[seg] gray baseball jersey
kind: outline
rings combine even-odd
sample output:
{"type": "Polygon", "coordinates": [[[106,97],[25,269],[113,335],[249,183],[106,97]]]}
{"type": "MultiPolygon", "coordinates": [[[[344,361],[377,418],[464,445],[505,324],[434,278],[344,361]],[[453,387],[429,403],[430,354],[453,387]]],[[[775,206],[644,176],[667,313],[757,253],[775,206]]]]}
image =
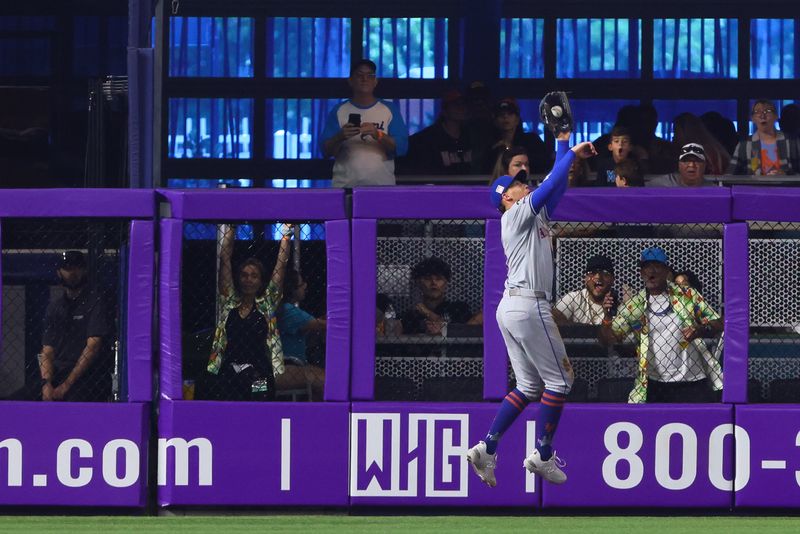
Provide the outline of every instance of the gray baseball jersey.
{"type": "Polygon", "coordinates": [[[547,210],[544,206],[536,214],[531,203],[532,195],[528,194],[504,213],[501,219],[501,233],[508,273],[505,285],[506,289],[526,289],[543,292],[549,302],[551,297],[553,278],[553,261],[551,240],[547,210]]]}

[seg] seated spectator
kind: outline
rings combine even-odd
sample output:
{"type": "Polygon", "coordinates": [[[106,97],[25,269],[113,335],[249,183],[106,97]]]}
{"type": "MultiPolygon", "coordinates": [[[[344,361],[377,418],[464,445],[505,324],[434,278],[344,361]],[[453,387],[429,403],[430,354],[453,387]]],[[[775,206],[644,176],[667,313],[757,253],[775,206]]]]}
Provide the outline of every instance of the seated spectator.
{"type": "Polygon", "coordinates": [[[704,181],[706,162],[704,147],[696,143],[690,143],[683,146],[678,157],[678,174],[672,173],[654,178],[647,182],[645,186],[652,187],[699,187],[705,185],[711,185],[704,181]]]}
{"type": "Polygon", "coordinates": [[[306,279],[298,272],[292,269],[287,271],[284,281],[283,300],[278,310],[277,317],[283,351],[287,364],[292,363],[291,358],[299,362],[301,366],[286,365],[286,372],[276,377],[276,386],[278,390],[283,390],[303,388],[310,384],[314,393],[315,398],[321,398],[324,390],[325,372],[321,367],[310,363],[307,353],[307,337],[312,336],[321,336],[325,334],[327,323],[325,317],[315,318],[299,306],[305,300],[308,287],[306,279]]]}
{"type": "Polygon", "coordinates": [[[595,176],[591,171],[588,161],[595,158],[584,159],[576,158],[570,167],[568,175],[568,187],[582,187],[594,185],[593,184],[595,176]]]}
{"type": "Polygon", "coordinates": [[[490,182],[491,183],[502,175],[516,176],[521,171],[530,172],[530,164],[528,152],[524,147],[519,146],[515,146],[502,152],[495,165],[490,182]]]}
{"type": "MultiPolygon", "coordinates": [[[[626,129],[630,132],[639,120],[639,110],[637,105],[625,105],[618,109],[614,126],[626,129]]],[[[598,164],[602,161],[611,159],[611,150],[608,148],[611,142],[611,133],[608,132],[595,139],[592,144],[596,147],[597,156],[588,160],[591,169],[596,172],[598,164]]]]}
{"type": "Polygon", "coordinates": [[[616,311],[616,298],[612,289],[614,282],[614,267],[611,259],[603,255],[596,255],[588,258],[584,271],[584,288],[566,294],[558,301],[553,309],[553,318],[558,325],[579,324],[600,325],[604,318],[611,319],[612,314],[616,311]]]}
{"type": "Polygon", "coordinates": [[[440,116],[435,123],[410,137],[408,155],[397,163],[404,173],[454,175],[471,173],[473,158],[469,131],[465,126],[467,118],[467,106],[465,97],[457,90],[451,90],[443,96],[440,116]]]}
{"type": "Polygon", "coordinates": [[[751,119],[756,127],[756,131],[747,141],[740,141],[736,147],[728,170],[728,174],[745,175],[782,175],[795,173],[798,169],[798,159],[796,143],[786,138],[783,132],[774,128],[777,117],[776,107],[771,100],[757,100],[752,109],[751,119]]]}
{"type": "Polygon", "coordinates": [[[73,250],[64,252],[56,270],[58,278],[64,291],[49,302],[45,315],[42,339],[42,350],[39,363],[42,382],[33,394],[37,398],[41,395],[42,401],[109,401],[111,394],[110,338],[109,317],[102,299],[89,285],[86,262],[82,252],[73,250]]]}
{"type": "Polygon", "coordinates": [[[711,111],[703,114],[700,118],[706,128],[724,148],[727,154],[732,155],[738,142],[738,136],[735,125],[732,121],[716,111],[711,111]]]}
{"type": "Polygon", "coordinates": [[[622,161],[615,166],[614,171],[616,176],[615,183],[617,187],[640,187],[644,186],[644,179],[637,162],[631,159],[627,159],[622,161]]]}
{"type": "Polygon", "coordinates": [[[690,113],[682,113],[673,120],[673,143],[675,147],[682,147],[690,143],[700,144],[704,149],[706,166],[705,170],[707,174],[718,175],[724,174],[727,170],[730,160],[730,154],[714,137],[706,128],[698,117],[690,113]]]}
{"type": "Polygon", "coordinates": [[[447,289],[452,275],[450,266],[444,261],[437,257],[429,257],[416,264],[412,270],[411,276],[413,281],[421,293],[421,302],[404,313],[402,317],[402,328],[404,334],[419,334],[442,335],[447,323],[465,324],[470,321],[472,314],[467,304],[459,301],[448,301],[446,297],[447,289]]]}
{"type": "Polygon", "coordinates": [[[620,126],[615,126],[612,130],[610,136],[610,141],[607,147],[611,156],[597,162],[596,186],[609,187],[614,187],[616,184],[616,173],[614,169],[616,165],[628,159],[632,158],[631,152],[633,147],[630,133],[627,128],[620,126]]]}
{"type": "Polygon", "coordinates": [[[506,98],[499,101],[494,108],[493,123],[494,127],[493,136],[489,146],[485,147],[483,151],[483,162],[477,166],[481,171],[487,174],[492,172],[503,152],[517,145],[525,148],[530,158],[531,168],[530,172],[535,174],[548,172],[552,165],[552,155],[538,135],[524,133],[518,104],[513,98],[506,98]]]}
{"type": "Polygon", "coordinates": [[[783,107],[779,121],[781,131],[789,138],[796,139],[800,138],[800,107],[796,104],[790,104],[783,107]]]}
{"type": "Polygon", "coordinates": [[[234,278],[232,265],[235,225],[227,225],[220,246],[219,259],[220,263],[218,280],[219,310],[218,321],[212,344],[212,349],[207,368],[208,373],[217,377],[209,386],[208,397],[219,400],[250,400],[257,397],[275,399],[275,375],[284,374],[283,350],[275,316],[282,295],[284,280],[290,253],[291,225],[284,225],[277,261],[268,281],[263,263],[254,257],[247,258],[237,269],[234,278]]]}
{"type": "Polygon", "coordinates": [[[722,331],[722,320],[695,289],[680,287],[668,282],[669,267],[666,253],[660,246],[643,249],[639,262],[641,275],[645,288],[618,308],[616,318],[603,318],[600,339],[607,344],[621,341],[631,332],[635,333],[639,363],[639,372],[629,397],[629,403],[690,402],[713,402],[714,396],[703,352],[707,350],[701,337],[722,331]]]}
{"type": "Polygon", "coordinates": [[[638,106],[639,120],[631,127],[632,143],[643,150],[639,156],[640,163],[645,173],[660,174],[674,172],[676,167],[675,148],[672,143],[657,136],[655,132],[658,126],[658,116],[656,108],[651,103],[645,103],[638,106]]]}

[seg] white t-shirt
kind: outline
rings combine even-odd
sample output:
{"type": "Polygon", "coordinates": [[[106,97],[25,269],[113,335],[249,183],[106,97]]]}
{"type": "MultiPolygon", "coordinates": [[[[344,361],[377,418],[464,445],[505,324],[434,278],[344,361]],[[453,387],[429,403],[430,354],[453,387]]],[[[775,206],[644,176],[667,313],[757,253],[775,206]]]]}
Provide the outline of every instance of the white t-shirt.
{"type": "Polygon", "coordinates": [[[671,307],[668,294],[648,296],[648,305],[647,318],[649,326],[648,361],[648,378],[662,382],[692,382],[706,378],[702,357],[694,343],[687,343],[681,331],[681,324],[678,316],[671,307]]]}
{"type": "Polygon", "coordinates": [[[360,114],[362,124],[373,123],[379,131],[392,136],[396,144],[396,154],[389,154],[379,142],[371,136],[362,137],[358,135],[351,137],[343,142],[336,156],[332,173],[333,187],[353,187],[371,185],[395,185],[394,156],[406,154],[408,142],[408,131],[398,108],[394,103],[378,99],[372,106],[362,108],[348,100],[339,104],[330,112],[322,134],[323,141],[335,136],[344,124],[347,124],[351,114],[360,114]]]}
{"type": "Polygon", "coordinates": [[[556,303],[555,308],[564,315],[566,319],[575,323],[583,324],[600,325],[604,317],[605,311],[602,305],[597,303],[590,297],[588,289],[584,289],[567,293],[556,303]]]}

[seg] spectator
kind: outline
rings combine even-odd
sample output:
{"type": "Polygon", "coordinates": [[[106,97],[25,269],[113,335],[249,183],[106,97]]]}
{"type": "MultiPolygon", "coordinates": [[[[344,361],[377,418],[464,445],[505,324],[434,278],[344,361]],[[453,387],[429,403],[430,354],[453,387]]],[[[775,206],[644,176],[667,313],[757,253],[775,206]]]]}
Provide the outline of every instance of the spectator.
{"type": "Polygon", "coordinates": [[[645,184],[649,187],[696,187],[708,185],[704,180],[706,161],[704,147],[696,143],[690,143],[683,146],[678,157],[678,174],[672,173],[652,179],[645,184]]]}
{"type": "Polygon", "coordinates": [[[738,141],[738,137],[734,123],[729,119],[721,115],[718,111],[707,112],[699,117],[707,129],[724,148],[727,154],[733,154],[738,141]]]}
{"type": "Polygon", "coordinates": [[[291,225],[284,225],[277,260],[269,280],[266,279],[266,271],[262,262],[253,257],[246,259],[238,268],[234,278],[232,267],[232,259],[234,240],[234,225],[227,225],[220,245],[218,289],[219,294],[218,321],[213,340],[207,371],[219,379],[211,388],[210,397],[220,400],[251,400],[251,392],[263,391],[258,388],[266,386],[266,398],[273,399],[275,394],[275,375],[284,374],[283,351],[275,314],[282,297],[283,283],[289,259],[292,230],[291,225]]]}
{"type": "Polygon", "coordinates": [[[519,106],[515,100],[510,98],[504,98],[497,103],[494,109],[494,136],[489,147],[484,148],[483,162],[478,166],[482,172],[491,173],[503,152],[515,146],[520,146],[526,149],[531,161],[531,173],[544,173],[548,171],[552,164],[550,152],[537,134],[527,134],[523,132],[519,106]]]}
{"type": "Polygon", "coordinates": [[[722,320],[695,289],[679,287],[667,281],[669,271],[667,254],[660,246],[643,249],[639,262],[641,275],[645,288],[621,306],[613,319],[607,317],[602,320],[601,339],[606,344],[622,341],[631,332],[635,333],[639,363],[639,372],[629,396],[629,403],[688,402],[712,402],[714,398],[703,354],[705,348],[701,335],[721,332],[722,320]]]}
{"type": "Polygon", "coordinates": [[[277,314],[278,326],[280,333],[284,357],[287,364],[298,362],[300,367],[288,365],[285,373],[276,376],[276,386],[278,390],[282,390],[302,388],[310,384],[316,398],[321,399],[324,389],[325,373],[322,368],[309,362],[307,351],[307,337],[314,335],[320,336],[325,334],[327,323],[325,317],[315,318],[299,306],[305,300],[308,287],[307,280],[297,271],[292,269],[287,271],[284,281],[283,300],[277,314]]]}
{"type": "Polygon", "coordinates": [[[39,363],[42,380],[41,387],[41,400],[46,401],[109,401],[111,394],[111,371],[108,353],[110,330],[106,308],[100,296],[88,287],[86,260],[82,252],[71,250],[63,253],[56,272],[64,292],[49,302],[45,315],[42,339],[42,350],[39,363]]]}
{"type": "Polygon", "coordinates": [[[411,273],[412,279],[421,292],[421,302],[404,313],[402,319],[403,334],[418,334],[443,335],[444,329],[448,323],[465,324],[469,322],[472,315],[468,305],[459,301],[448,301],[446,297],[447,289],[452,275],[450,266],[443,260],[437,257],[429,257],[416,264],[411,273]]]}
{"type": "Polygon", "coordinates": [[[751,118],[756,127],[756,131],[748,140],[738,142],[728,169],[728,174],[747,175],[776,175],[793,174],[798,169],[797,160],[797,150],[795,144],[785,136],[783,132],[776,130],[775,125],[777,118],[776,108],[772,101],[763,99],[756,101],[752,109],[751,118]]]}
{"type": "Polygon", "coordinates": [[[689,270],[683,270],[675,273],[673,277],[674,283],[679,286],[685,288],[693,288],[702,294],[703,290],[703,285],[695,273],[689,270]]]}
{"type": "Polygon", "coordinates": [[[396,104],[375,98],[374,91],[378,82],[376,76],[376,66],[371,60],[361,59],[353,64],[348,82],[352,90],[352,97],[333,108],[328,116],[322,135],[325,156],[335,158],[332,174],[333,186],[349,188],[367,185],[395,185],[394,158],[406,154],[408,141],[408,131],[396,104]]]}
{"type": "Polygon", "coordinates": [[[493,171],[491,180],[492,182],[499,177],[504,175],[515,176],[521,171],[530,172],[530,164],[528,152],[524,147],[518,146],[513,146],[507,150],[503,151],[496,163],[493,171]]]}
{"type": "MultiPolygon", "coordinates": [[[[639,119],[639,113],[638,106],[632,105],[627,105],[622,107],[618,110],[614,127],[618,126],[626,129],[630,132],[632,128],[636,125],[639,119]]],[[[611,150],[608,148],[611,142],[611,132],[602,135],[593,141],[593,145],[595,146],[598,153],[597,157],[593,158],[589,158],[590,166],[593,171],[596,171],[598,163],[605,160],[611,159],[611,150]]]]}
{"type": "Polygon", "coordinates": [[[780,128],[788,138],[796,139],[800,138],[800,107],[796,104],[790,104],[783,107],[779,121],[780,128]]]}
{"type": "Polygon", "coordinates": [[[614,282],[614,267],[611,259],[603,255],[596,255],[588,258],[584,271],[584,288],[566,294],[558,301],[553,309],[553,318],[558,325],[579,324],[600,325],[605,317],[609,319],[616,310],[616,298],[612,289],[614,282]]]}
{"type": "Polygon", "coordinates": [[[673,120],[673,143],[675,147],[682,147],[689,143],[695,143],[700,145],[704,148],[706,167],[705,171],[709,174],[720,175],[727,171],[730,160],[730,154],[706,128],[700,119],[691,113],[682,113],[673,120]]]}
{"type": "Polygon", "coordinates": [[[593,180],[596,176],[591,173],[590,167],[588,163],[589,159],[584,159],[576,158],[572,163],[569,170],[568,179],[568,187],[582,187],[592,185],[593,180]],[[592,179],[590,183],[590,175],[592,179]]]}
{"type": "Polygon", "coordinates": [[[466,99],[458,90],[451,90],[443,96],[440,116],[435,123],[410,137],[408,155],[402,161],[404,172],[423,174],[439,174],[443,175],[468,174],[472,171],[472,146],[469,131],[466,127],[467,113],[466,99]]]}
{"type": "Polygon", "coordinates": [[[640,163],[647,173],[660,174],[673,172],[676,166],[675,159],[675,149],[670,142],[656,136],[655,132],[658,125],[658,117],[656,108],[651,104],[646,104],[639,105],[639,120],[632,128],[631,132],[633,144],[643,149],[640,159],[640,163]]]}
{"type": "Polygon", "coordinates": [[[615,126],[611,132],[608,147],[610,157],[597,162],[597,172],[595,186],[614,187],[616,183],[616,179],[615,166],[631,157],[632,143],[630,131],[626,128],[621,126],[615,126]]]}
{"type": "Polygon", "coordinates": [[[615,165],[614,169],[615,175],[615,183],[617,187],[640,187],[644,186],[644,179],[637,162],[631,159],[626,159],[615,165]]]}

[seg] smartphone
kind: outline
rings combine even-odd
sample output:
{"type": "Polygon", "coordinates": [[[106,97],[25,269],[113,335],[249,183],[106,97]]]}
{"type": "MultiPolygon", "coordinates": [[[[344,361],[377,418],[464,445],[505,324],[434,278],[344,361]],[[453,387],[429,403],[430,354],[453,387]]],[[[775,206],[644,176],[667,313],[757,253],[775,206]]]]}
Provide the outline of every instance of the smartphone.
{"type": "Polygon", "coordinates": [[[360,127],[361,123],[361,115],[357,113],[351,113],[350,115],[349,113],[348,123],[354,126],[359,127],[360,127]]]}

